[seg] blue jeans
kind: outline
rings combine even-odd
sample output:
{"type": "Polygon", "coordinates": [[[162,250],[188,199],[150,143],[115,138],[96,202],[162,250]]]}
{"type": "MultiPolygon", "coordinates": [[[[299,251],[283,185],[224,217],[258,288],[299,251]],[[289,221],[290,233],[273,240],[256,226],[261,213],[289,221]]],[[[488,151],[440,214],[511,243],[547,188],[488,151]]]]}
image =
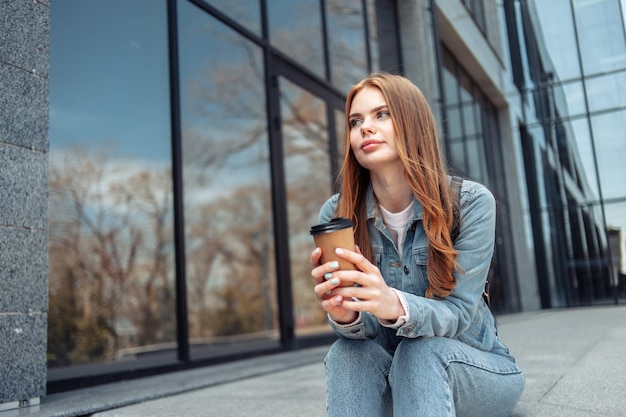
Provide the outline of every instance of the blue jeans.
{"type": "Polygon", "coordinates": [[[439,416],[474,416],[485,417],[510,415],[524,390],[524,376],[507,352],[500,354],[481,351],[456,340],[442,337],[424,338],[398,338],[383,329],[381,333],[387,334],[377,340],[372,339],[358,340],[341,338],[332,345],[325,359],[327,379],[327,413],[328,417],[378,416],[391,416],[397,417],[414,416],[434,417],[439,416]]]}

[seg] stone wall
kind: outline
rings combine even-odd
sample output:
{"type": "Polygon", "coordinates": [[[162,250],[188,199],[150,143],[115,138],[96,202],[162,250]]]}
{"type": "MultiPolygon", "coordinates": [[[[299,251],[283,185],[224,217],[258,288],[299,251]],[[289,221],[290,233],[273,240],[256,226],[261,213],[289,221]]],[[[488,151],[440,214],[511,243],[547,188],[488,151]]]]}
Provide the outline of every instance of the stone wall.
{"type": "Polygon", "coordinates": [[[39,397],[45,394],[46,368],[47,312],[48,307],[47,288],[48,261],[47,257],[48,131],[49,12],[49,0],[0,0],[0,411],[38,402],[39,397]]]}

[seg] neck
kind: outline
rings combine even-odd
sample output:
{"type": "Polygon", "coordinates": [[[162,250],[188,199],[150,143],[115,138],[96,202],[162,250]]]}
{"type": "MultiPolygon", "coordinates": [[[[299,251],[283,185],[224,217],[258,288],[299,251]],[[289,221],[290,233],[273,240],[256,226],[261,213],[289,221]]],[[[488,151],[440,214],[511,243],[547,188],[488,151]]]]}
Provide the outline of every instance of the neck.
{"type": "Polygon", "coordinates": [[[413,194],[402,174],[395,173],[386,175],[371,175],[371,181],[374,193],[379,204],[392,213],[398,213],[405,209],[413,201],[413,194]]]}

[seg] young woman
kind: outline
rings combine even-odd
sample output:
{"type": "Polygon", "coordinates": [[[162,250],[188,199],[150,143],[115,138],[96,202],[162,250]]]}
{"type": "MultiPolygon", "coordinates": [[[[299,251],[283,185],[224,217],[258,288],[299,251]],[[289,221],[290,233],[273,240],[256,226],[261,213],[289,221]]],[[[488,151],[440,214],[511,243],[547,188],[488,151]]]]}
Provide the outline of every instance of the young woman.
{"type": "Polygon", "coordinates": [[[462,181],[458,235],[452,236],[455,198],[440,154],[434,117],[420,90],[405,77],[381,73],[371,75],[354,86],[347,97],[346,112],[347,146],[343,164],[341,193],[331,197],[320,210],[320,223],[335,217],[348,217],[355,225],[356,250],[336,250],[338,256],[356,265],[357,270],[339,270],[336,262],[320,263],[321,249],[317,248],[311,253],[312,275],[321,308],[328,313],[329,322],[340,338],[332,346],[325,360],[327,379],[327,412],[329,416],[420,416],[506,416],[513,410],[524,389],[524,377],[507,348],[498,337],[493,315],[484,299],[483,294],[493,252],[495,231],[495,199],[484,186],[468,180],[462,181]],[[355,286],[340,286],[342,280],[356,282],[355,286]]]}

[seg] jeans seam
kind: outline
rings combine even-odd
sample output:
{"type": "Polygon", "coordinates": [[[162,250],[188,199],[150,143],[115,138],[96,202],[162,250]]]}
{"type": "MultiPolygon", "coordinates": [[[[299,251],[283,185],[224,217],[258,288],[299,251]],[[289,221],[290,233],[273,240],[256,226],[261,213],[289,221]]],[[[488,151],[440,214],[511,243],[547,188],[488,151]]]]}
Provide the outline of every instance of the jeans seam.
{"type": "Polygon", "coordinates": [[[477,363],[469,360],[457,358],[453,358],[446,361],[446,365],[445,369],[447,370],[451,364],[456,363],[463,364],[469,366],[489,372],[494,374],[503,375],[511,375],[520,374],[521,370],[516,367],[507,368],[497,367],[492,367],[482,363],[477,363]]]}

